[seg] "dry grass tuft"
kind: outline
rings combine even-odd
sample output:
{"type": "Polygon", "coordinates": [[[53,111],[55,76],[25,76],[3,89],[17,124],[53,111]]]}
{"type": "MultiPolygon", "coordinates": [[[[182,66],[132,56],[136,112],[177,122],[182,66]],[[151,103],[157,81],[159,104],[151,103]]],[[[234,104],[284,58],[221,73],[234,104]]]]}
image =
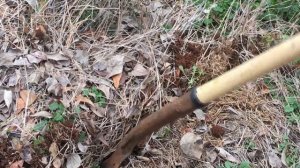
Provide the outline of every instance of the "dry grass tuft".
{"type": "MultiPolygon", "coordinates": [[[[111,153],[124,135],[144,117],[154,112],[173,99],[195,85],[202,84],[253,57],[273,45],[283,37],[281,30],[287,29],[293,33],[300,28],[294,24],[278,22],[270,29],[263,28],[257,19],[259,12],[263,10],[262,6],[252,9],[251,2],[242,4],[240,12],[236,11],[233,18],[229,19],[229,11],[219,22],[219,27],[197,26],[198,21],[209,17],[204,7],[208,1],[198,6],[184,1],[121,1],[117,0],[105,1],[40,1],[35,9],[25,1],[1,1],[0,2],[0,52],[15,50],[21,53],[16,60],[36,51],[59,54],[68,60],[44,60],[39,63],[26,66],[0,66],[0,96],[3,90],[13,90],[13,107],[7,108],[0,98],[0,107],[3,112],[0,119],[1,138],[5,144],[0,146],[0,167],[21,159],[19,150],[14,150],[18,155],[11,155],[12,151],[8,142],[15,138],[24,146],[30,146],[33,150],[33,160],[28,166],[33,167],[47,166],[40,161],[46,156],[50,167],[54,158],[49,159],[49,147],[54,141],[58,144],[59,152],[57,157],[64,161],[69,153],[79,153],[84,167],[94,167],[111,153]],[[33,132],[32,128],[45,118],[35,118],[30,115],[42,111],[51,112],[49,105],[53,102],[61,102],[64,106],[65,121],[61,122],[50,122],[50,129],[33,132]],[[87,102],[79,104],[77,96],[83,94],[83,89],[92,87],[93,85],[105,94],[106,107],[92,108],[87,102]],[[34,91],[39,97],[34,104],[17,114],[15,99],[19,97],[19,92],[25,89],[34,91]],[[137,64],[146,69],[146,75],[137,76],[131,75],[137,64]],[[58,80],[57,90],[49,90],[49,78],[58,80]],[[44,149],[41,155],[34,145],[40,136],[46,140],[37,146],[44,149]],[[205,73],[198,76],[192,74],[194,66],[205,73]],[[78,148],[78,142],[89,147],[85,153],[78,148]],[[116,87],[114,75],[121,75],[118,89],[116,87]],[[184,74],[179,67],[184,67],[184,74]]],[[[299,62],[271,74],[273,87],[269,89],[264,82],[265,78],[259,79],[210,104],[207,108],[204,121],[192,114],[163,128],[143,142],[131,157],[124,163],[124,167],[196,167],[221,166],[226,160],[220,157],[212,158],[216,147],[224,148],[242,161],[249,160],[255,167],[269,167],[267,153],[283,142],[283,135],[290,134],[294,146],[299,146],[299,120],[291,126],[284,114],[283,104],[276,98],[281,97],[285,100],[294,95],[299,101],[299,62]],[[182,154],[179,144],[180,139],[184,133],[198,130],[204,126],[209,128],[202,133],[205,147],[201,161],[194,160],[182,154]],[[220,125],[226,129],[225,135],[220,138],[213,137],[208,129],[214,125],[220,125]],[[251,152],[244,148],[244,143],[249,139],[257,145],[251,152]],[[285,83],[286,79],[292,80],[289,84],[294,89],[292,95],[285,83]],[[277,92],[277,97],[272,97],[272,91],[277,92]],[[258,159],[253,156],[263,153],[258,159]]]]}

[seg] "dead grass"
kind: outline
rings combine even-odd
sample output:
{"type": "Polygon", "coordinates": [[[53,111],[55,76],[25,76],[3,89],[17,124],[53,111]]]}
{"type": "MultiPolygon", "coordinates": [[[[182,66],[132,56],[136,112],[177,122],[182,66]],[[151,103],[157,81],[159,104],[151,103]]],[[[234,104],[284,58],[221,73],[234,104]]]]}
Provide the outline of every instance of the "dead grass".
{"type": "MultiPolygon", "coordinates": [[[[75,0],[71,2],[55,1],[41,1],[35,11],[26,2],[0,1],[0,12],[1,19],[0,30],[5,35],[0,35],[0,46],[2,51],[16,49],[25,54],[40,51],[47,53],[60,53],[71,60],[63,62],[47,61],[28,66],[17,66],[1,67],[0,74],[1,88],[13,90],[15,100],[20,90],[29,89],[39,95],[39,99],[31,106],[16,115],[16,106],[9,109],[2,102],[1,106],[5,120],[0,122],[2,136],[9,142],[14,138],[19,139],[21,146],[29,146],[35,151],[31,154],[37,158],[30,162],[29,167],[41,167],[41,158],[46,157],[50,166],[52,161],[48,150],[52,142],[58,143],[59,151],[57,157],[66,162],[66,156],[71,153],[79,153],[84,167],[94,167],[111,153],[128,130],[133,127],[144,117],[157,110],[173,98],[187,90],[187,84],[190,74],[184,75],[178,69],[181,64],[189,72],[194,64],[206,73],[197,82],[201,84],[221,74],[258,54],[270,46],[263,41],[273,33],[282,36],[280,30],[291,25],[278,23],[280,29],[266,30],[260,28],[256,19],[261,7],[251,11],[246,3],[242,8],[242,15],[235,15],[233,20],[224,17],[223,25],[210,30],[207,26],[195,29],[193,23],[207,15],[200,8],[183,2],[135,1],[103,1],[99,2],[75,0]],[[54,101],[62,102],[66,110],[66,120],[61,123],[53,123],[48,131],[32,132],[33,125],[44,119],[29,116],[40,111],[49,111],[49,104],[54,101]],[[108,94],[106,107],[97,109],[101,114],[95,113],[87,106],[81,106],[82,110],[80,114],[76,113],[76,96],[82,94],[82,88],[94,86],[108,94]],[[49,92],[46,78],[61,78],[65,76],[70,82],[62,87],[58,95],[49,92]],[[45,138],[44,153],[39,155],[32,145],[39,135],[45,138]],[[149,73],[140,77],[129,75],[137,64],[142,64],[149,73]],[[80,133],[86,133],[86,138],[81,143],[89,147],[85,153],[78,148],[80,133]],[[121,66],[120,88],[115,88],[113,76],[120,73],[119,66],[121,66]],[[41,74],[37,83],[30,82],[31,74],[41,74]],[[78,50],[85,50],[86,54],[77,59],[76,54],[78,50]],[[8,81],[19,76],[15,85],[10,86],[8,81]],[[228,35],[224,36],[228,27],[232,28],[228,35]],[[89,61],[84,65],[84,56],[89,61]]],[[[162,129],[141,145],[125,163],[123,167],[204,167],[221,165],[226,161],[220,157],[212,158],[211,154],[215,153],[214,146],[224,148],[242,161],[248,160],[256,167],[269,167],[267,152],[282,142],[283,135],[288,134],[289,130],[299,131],[299,121],[297,127],[288,125],[281,103],[271,97],[261,78],[210,104],[207,108],[204,123],[209,128],[214,124],[220,125],[226,128],[226,134],[221,138],[215,138],[207,131],[202,133],[206,146],[201,161],[190,159],[182,153],[178,143],[184,133],[194,131],[204,122],[192,115],[188,116],[162,129]],[[257,145],[253,151],[247,151],[243,145],[248,137],[257,145]],[[254,157],[257,153],[262,153],[262,156],[254,157]]],[[[279,93],[285,97],[289,96],[282,81],[284,72],[271,73],[279,93]]],[[[0,148],[0,160],[8,157],[5,151],[11,151],[11,146],[7,143],[0,148]]],[[[291,75],[296,92],[300,93],[298,77],[291,75]]],[[[21,159],[17,154],[5,163],[0,162],[2,167],[21,159]]],[[[300,138],[296,132],[292,139],[300,138]]],[[[13,149],[20,155],[24,152],[13,149]]],[[[292,29],[296,30],[297,26],[292,24],[292,29]]],[[[293,141],[299,148],[298,140],[293,141]]]]}

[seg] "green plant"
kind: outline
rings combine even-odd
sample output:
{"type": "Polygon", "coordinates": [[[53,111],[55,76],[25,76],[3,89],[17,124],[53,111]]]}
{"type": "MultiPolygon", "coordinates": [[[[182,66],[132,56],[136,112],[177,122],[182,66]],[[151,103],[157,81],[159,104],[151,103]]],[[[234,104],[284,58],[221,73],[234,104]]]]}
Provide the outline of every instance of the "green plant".
{"type": "Polygon", "coordinates": [[[203,70],[198,67],[194,65],[192,68],[191,76],[188,80],[188,87],[191,88],[195,86],[199,80],[199,78],[203,76],[205,74],[203,70]]]}
{"type": "Polygon", "coordinates": [[[170,136],[172,133],[171,129],[167,126],[163,127],[157,132],[155,136],[160,139],[164,139],[170,136]]]}
{"type": "Polygon", "coordinates": [[[271,77],[265,77],[264,79],[264,83],[268,88],[270,92],[271,97],[274,99],[283,100],[283,97],[279,97],[277,90],[276,92],[277,87],[276,84],[271,77]]]}
{"type": "Polygon", "coordinates": [[[78,106],[77,105],[74,109],[74,112],[78,114],[81,112],[81,108],[78,106]]]}
{"type": "Polygon", "coordinates": [[[251,162],[246,161],[242,161],[239,165],[238,167],[241,168],[251,168],[250,163],[251,162]]]}
{"type": "Polygon", "coordinates": [[[167,32],[169,32],[172,28],[173,26],[170,24],[164,24],[163,26],[163,30],[167,32]]]}
{"type": "Polygon", "coordinates": [[[48,120],[42,120],[34,126],[33,131],[34,131],[38,132],[43,130],[47,125],[48,124],[48,120]]]}
{"type": "MultiPolygon", "coordinates": [[[[214,27],[219,26],[223,27],[224,21],[226,18],[230,21],[234,18],[235,14],[239,9],[241,4],[237,1],[227,0],[222,0],[216,1],[210,0],[204,1],[206,2],[199,0],[191,0],[193,1],[188,1],[197,6],[203,5],[202,6],[208,11],[209,11],[204,19],[199,19],[195,21],[193,27],[197,29],[203,26],[209,26],[210,28],[214,27]]],[[[227,26],[228,30],[229,29],[231,27],[227,26]]]]}
{"type": "Polygon", "coordinates": [[[91,167],[92,168],[100,168],[102,167],[98,164],[100,163],[95,162],[97,163],[93,163],[91,167]]]}
{"type": "Polygon", "coordinates": [[[162,134],[162,138],[165,138],[171,135],[172,132],[170,128],[168,127],[164,127],[163,130],[162,134]]]}
{"type": "Polygon", "coordinates": [[[179,69],[188,79],[188,87],[189,89],[195,86],[198,82],[201,76],[202,77],[204,74],[205,76],[205,72],[201,69],[195,65],[192,66],[191,70],[187,69],[184,69],[180,64],[179,69]]]}
{"type": "Polygon", "coordinates": [[[56,122],[63,122],[64,120],[64,113],[65,109],[63,105],[63,104],[56,102],[54,102],[50,104],[49,107],[50,111],[53,113],[53,117],[52,120],[56,122]]]}
{"type": "Polygon", "coordinates": [[[286,99],[286,103],[284,105],[284,111],[287,117],[288,121],[292,123],[296,123],[300,121],[300,104],[296,97],[289,97],[286,99]]]}
{"type": "Polygon", "coordinates": [[[95,103],[96,103],[101,107],[105,107],[106,103],[106,99],[103,93],[103,92],[98,89],[96,89],[98,88],[94,86],[90,88],[84,88],[82,92],[83,96],[91,98],[91,100],[95,103]]]}
{"type": "Polygon", "coordinates": [[[224,163],[224,168],[237,168],[237,164],[227,161],[224,163]]]}
{"type": "Polygon", "coordinates": [[[295,22],[295,23],[300,25],[299,15],[300,9],[300,1],[298,0],[284,0],[286,1],[278,0],[267,0],[264,7],[266,7],[263,9],[265,9],[259,17],[259,19],[263,21],[263,22],[267,22],[277,20],[282,20],[287,22],[291,22],[291,23],[295,22]]]}
{"type": "Polygon", "coordinates": [[[81,131],[79,134],[78,142],[79,141],[80,142],[84,142],[86,140],[87,136],[87,134],[86,133],[81,131]]]}
{"type": "Polygon", "coordinates": [[[37,147],[45,141],[45,140],[43,136],[38,136],[37,138],[33,140],[33,143],[34,147],[37,147]]]}
{"type": "Polygon", "coordinates": [[[295,167],[300,166],[300,162],[299,155],[300,157],[300,152],[298,148],[294,146],[293,145],[290,141],[288,135],[284,135],[283,137],[283,141],[278,145],[278,150],[281,152],[285,152],[285,156],[286,156],[285,160],[288,166],[291,167],[295,167]]]}
{"type": "Polygon", "coordinates": [[[40,135],[41,136],[39,136],[35,139],[33,141],[33,148],[35,151],[35,153],[42,154],[43,154],[47,153],[47,149],[46,151],[44,147],[45,143],[45,139],[44,137],[40,135]]]}
{"type": "Polygon", "coordinates": [[[254,141],[252,139],[248,138],[246,139],[245,139],[244,143],[244,147],[247,151],[251,151],[255,149],[256,145],[254,141]]]}
{"type": "Polygon", "coordinates": [[[248,168],[252,167],[250,166],[250,162],[246,161],[243,161],[239,164],[233,163],[229,161],[225,161],[224,165],[219,167],[222,168],[248,168]]]}
{"type": "Polygon", "coordinates": [[[283,106],[284,112],[287,118],[290,123],[295,124],[300,121],[300,103],[297,98],[298,97],[300,96],[299,92],[295,89],[295,85],[292,79],[288,77],[284,77],[282,80],[284,81],[284,85],[287,90],[289,95],[286,98],[277,91],[277,87],[275,82],[270,77],[266,77],[265,79],[264,77],[264,82],[270,91],[270,95],[271,95],[273,99],[281,100],[279,101],[283,102],[283,106]]]}

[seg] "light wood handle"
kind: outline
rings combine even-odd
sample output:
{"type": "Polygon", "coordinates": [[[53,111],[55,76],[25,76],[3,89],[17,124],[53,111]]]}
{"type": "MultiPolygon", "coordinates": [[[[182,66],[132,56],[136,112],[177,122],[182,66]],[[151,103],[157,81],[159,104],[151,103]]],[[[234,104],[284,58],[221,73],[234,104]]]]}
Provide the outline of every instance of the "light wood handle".
{"type": "Polygon", "coordinates": [[[197,93],[197,97],[201,103],[205,104],[210,102],[222,96],[236,88],[244,84],[249,81],[256,79],[256,78],[265,74],[273,70],[274,69],[286,64],[296,59],[296,58],[300,58],[300,33],[286,41],[272,48],[250,60],[238,66],[218,77],[210,81],[203,85],[196,88],[197,93]]]}
{"type": "Polygon", "coordinates": [[[237,87],[266,73],[280,66],[288,63],[297,58],[300,58],[300,33],[287,41],[271,49],[235,68],[227,72],[218,78],[214,79],[203,85],[196,88],[170,103],[166,105],[157,112],[152,113],[152,114],[144,119],[125,136],[119,144],[115,152],[107,159],[103,163],[103,167],[108,168],[118,168],[125,159],[129,156],[136,145],[144,138],[168,123],[173,122],[177,119],[190,113],[197,108],[199,108],[203,105],[223,95],[237,87]]]}

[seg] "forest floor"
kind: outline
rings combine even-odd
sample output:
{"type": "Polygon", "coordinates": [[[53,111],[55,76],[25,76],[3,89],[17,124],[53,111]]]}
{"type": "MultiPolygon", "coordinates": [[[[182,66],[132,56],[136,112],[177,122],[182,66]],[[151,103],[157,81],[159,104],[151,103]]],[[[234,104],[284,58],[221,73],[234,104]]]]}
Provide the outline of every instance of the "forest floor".
{"type": "MultiPolygon", "coordinates": [[[[278,1],[269,0],[265,1],[195,0],[130,0],[126,1],[114,0],[93,1],[73,0],[66,1],[52,0],[0,0],[0,149],[0,167],[15,168],[32,168],[36,167],[99,168],[102,161],[113,152],[123,136],[143,118],[159,109],[165,104],[172,101],[194,86],[203,84],[286,39],[300,31],[300,2],[296,0],[278,1]]],[[[195,111],[173,123],[162,128],[138,146],[130,157],[123,163],[123,167],[170,167],[177,168],[200,167],[244,168],[257,167],[300,167],[300,59],[245,85],[208,105],[205,109],[195,111]],[[180,146],[180,140],[187,133],[193,133],[201,138],[201,148],[193,151],[194,155],[189,155],[180,146]]]]}

